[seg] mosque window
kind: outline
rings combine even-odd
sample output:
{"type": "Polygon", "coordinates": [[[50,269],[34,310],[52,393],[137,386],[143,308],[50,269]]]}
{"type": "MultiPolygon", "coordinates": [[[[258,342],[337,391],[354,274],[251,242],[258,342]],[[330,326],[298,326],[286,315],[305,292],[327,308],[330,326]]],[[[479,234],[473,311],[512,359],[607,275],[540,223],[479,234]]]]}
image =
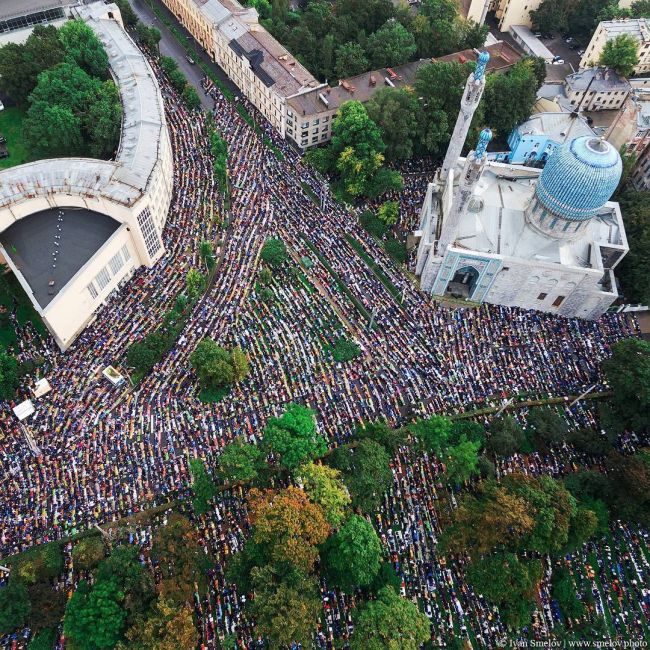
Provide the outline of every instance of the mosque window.
{"type": "Polygon", "coordinates": [[[154,226],[151,214],[148,208],[145,208],[138,216],[138,224],[141,230],[149,256],[152,257],[158,252],[161,246],[160,240],[154,226]]]}
{"type": "Polygon", "coordinates": [[[547,297],[547,293],[542,293],[544,292],[540,293],[539,294],[537,297],[538,300],[543,300],[547,297]]]}
{"type": "Polygon", "coordinates": [[[87,289],[90,294],[92,299],[95,300],[98,296],[98,292],[92,281],[87,287],[87,289]]]}
{"type": "Polygon", "coordinates": [[[565,298],[565,296],[563,296],[559,295],[553,302],[552,304],[554,307],[558,307],[561,305],[565,298]]]}
{"type": "Polygon", "coordinates": [[[126,262],[128,262],[131,258],[131,256],[127,245],[126,244],[122,246],[121,251],[123,257],[126,262]]]}
{"type": "Polygon", "coordinates": [[[95,279],[101,291],[109,284],[111,277],[106,267],[105,267],[96,275],[95,279]]]}

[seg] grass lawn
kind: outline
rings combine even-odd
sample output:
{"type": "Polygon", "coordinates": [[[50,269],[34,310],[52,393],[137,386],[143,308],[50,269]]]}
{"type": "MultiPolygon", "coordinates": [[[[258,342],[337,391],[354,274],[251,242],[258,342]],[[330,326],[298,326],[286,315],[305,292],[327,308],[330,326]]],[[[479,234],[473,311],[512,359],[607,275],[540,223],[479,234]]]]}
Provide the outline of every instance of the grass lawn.
{"type": "Polygon", "coordinates": [[[6,138],[6,144],[10,157],[0,160],[0,169],[4,169],[22,164],[31,160],[30,156],[24,145],[24,141],[22,137],[22,124],[26,114],[21,108],[15,107],[9,107],[0,112],[0,134],[6,138]]]}
{"type": "MultiPolygon", "coordinates": [[[[13,308],[15,299],[17,306],[16,314],[19,325],[24,325],[29,321],[31,321],[38,333],[45,337],[47,331],[40,317],[36,311],[27,295],[13,273],[5,273],[0,281],[0,304],[10,313],[13,308]]],[[[5,318],[0,318],[0,346],[4,346],[13,345],[16,341],[16,335],[12,322],[5,318]]]]}

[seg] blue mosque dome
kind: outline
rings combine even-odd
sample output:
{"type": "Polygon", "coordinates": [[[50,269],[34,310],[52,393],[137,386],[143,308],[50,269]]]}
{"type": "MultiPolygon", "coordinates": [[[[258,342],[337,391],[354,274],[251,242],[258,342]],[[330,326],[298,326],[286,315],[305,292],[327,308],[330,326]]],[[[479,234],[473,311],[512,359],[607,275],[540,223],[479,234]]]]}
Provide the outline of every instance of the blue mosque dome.
{"type": "Polygon", "coordinates": [[[584,221],[590,219],[610,198],[616,189],[622,175],[622,163],[619,153],[607,142],[595,136],[582,136],[560,146],[550,157],[543,170],[536,188],[536,197],[542,206],[557,217],[570,221],[584,221]]]}

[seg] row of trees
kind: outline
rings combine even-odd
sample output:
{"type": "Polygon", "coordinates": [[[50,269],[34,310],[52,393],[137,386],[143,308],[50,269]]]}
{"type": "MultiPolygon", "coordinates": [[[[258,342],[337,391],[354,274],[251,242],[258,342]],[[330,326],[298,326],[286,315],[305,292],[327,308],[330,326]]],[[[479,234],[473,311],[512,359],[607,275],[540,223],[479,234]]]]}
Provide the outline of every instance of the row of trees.
{"type": "Polygon", "coordinates": [[[543,0],[538,9],[531,11],[531,17],[535,29],[551,34],[570,32],[580,43],[585,44],[589,41],[599,22],[617,18],[636,17],[650,17],[650,0],[636,0],[632,3],[630,8],[620,8],[618,0],[543,0]]]}
{"type": "Polygon", "coordinates": [[[187,321],[192,308],[206,287],[206,277],[196,269],[190,269],[186,276],[186,285],[185,292],[177,296],[173,308],[164,314],[162,323],[152,332],[139,341],[132,343],[127,352],[127,364],[135,370],[135,379],[139,381],[156,364],[171,347],[187,321]]]}
{"type": "Polygon", "coordinates": [[[300,59],[313,74],[323,80],[349,77],[375,68],[395,66],[417,59],[443,55],[462,50],[482,46],[488,28],[459,18],[457,3],[453,0],[424,0],[415,13],[407,6],[397,6],[389,0],[336,0],[330,3],[323,0],[311,0],[304,9],[290,11],[288,0],[249,0],[248,4],[256,7],[266,28],[296,56],[300,59]]]}
{"type": "Polygon", "coordinates": [[[196,90],[193,85],[189,84],[183,73],[181,72],[175,59],[168,56],[161,56],[160,61],[161,68],[167,76],[172,86],[176,91],[180,93],[187,107],[193,110],[198,110],[201,106],[201,100],[196,90]]]}

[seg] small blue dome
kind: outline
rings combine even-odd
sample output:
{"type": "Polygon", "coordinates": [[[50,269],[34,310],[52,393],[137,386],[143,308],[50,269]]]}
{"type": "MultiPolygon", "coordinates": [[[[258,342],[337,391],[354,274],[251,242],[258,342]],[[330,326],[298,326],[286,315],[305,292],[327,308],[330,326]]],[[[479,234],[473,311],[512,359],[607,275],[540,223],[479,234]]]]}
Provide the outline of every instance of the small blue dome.
{"type": "Polygon", "coordinates": [[[560,146],[549,158],[542,172],[536,188],[537,199],[547,210],[559,217],[572,221],[584,221],[592,217],[610,198],[616,189],[622,175],[622,163],[619,153],[607,142],[594,136],[582,136],[560,146]]]}

